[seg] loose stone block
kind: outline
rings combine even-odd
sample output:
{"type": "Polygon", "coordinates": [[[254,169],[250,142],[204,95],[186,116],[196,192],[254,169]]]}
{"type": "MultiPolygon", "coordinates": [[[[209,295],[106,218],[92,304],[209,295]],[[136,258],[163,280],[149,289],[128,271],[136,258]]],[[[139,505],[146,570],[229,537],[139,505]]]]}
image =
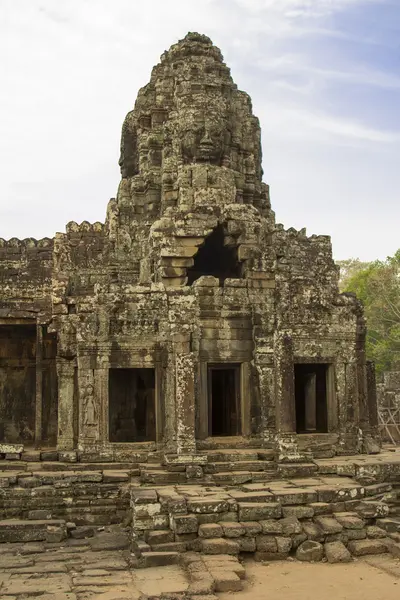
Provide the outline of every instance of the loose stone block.
{"type": "Polygon", "coordinates": [[[287,489],[274,492],[274,496],[279,502],[282,506],[293,505],[307,504],[315,502],[318,500],[317,492],[316,492],[311,489],[307,488],[296,488],[292,489],[287,489]]]}
{"type": "Polygon", "coordinates": [[[351,555],[347,548],[343,543],[339,541],[325,543],[324,548],[325,554],[328,561],[330,563],[350,562],[352,560],[351,555]]]}
{"type": "Polygon", "coordinates": [[[233,572],[220,570],[218,571],[212,571],[212,575],[214,580],[215,586],[215,591],[219,592],[238,591],[242,590],[243,586],[242,582],[238,576],[233,572]]]}
{"type": "Polygon", "coordinates": [[[243,537],[241,537],[237,539],[239,546],[239,551],[242,552],[255,552],[256,550],[256,542],[255,537],[241,536],[243,537]]]}
{"type": "Polygon", "coordinates": [[[187,507],[189,512],[196,513],[221,513],[229,511],[229,505],[226,500],[214,499],[209,499],[203,498],[201,499],[191,499],[187,501],[187,507]]]}
{"type": "Polygon", "coordinates": [[[161,503],[148,503],[146,504],[139,504],[135,505],[134,511],[135,515],[135,518],[143,519],[150,518],[160,515],[161,511],[161,503]]]}
{"type": "Polygon", "coordinates": [[[228,538],[237,538],[242,536],[245,535],[246,531],[245,527],[243,527],[240,523],[236,522],[225,522],[221,523],[223,531],[223,535],[228,538]]]}
{"type": "Polygon", "coordinates": [[[274,539],[276,539],[277,549],[278,553],[289,553],[292,547],[293,543],[292,538],[290,537],[278,536],[274,539]]]}
{"type": "Polygon", "coordinates": [[[143,488],[131,488],[131,501],[132,505],[141,504],[151,504],[156,503],[158,499],[156,491],[154,490],[143,488]]]}
{"type": "Polygon", "coordinates": [[[342,533],[340,534],[333,534],[336,535],[344,535],[347,541],[350,540],[363,539],[367,537],[366,530],[364,529],[344,529],[342,533]]]}
{"type": "Polygon", "coordinates": [[[256,538],[256,544],[257,550],[265,552],[277,552],[277,544],[276,537],[272,536],[264,535],[257,535],[256,538]]]}
{"type": "Polygon", "coordinates": [[[201,524],[198,531],[199,537],[208,538],[217,538],[222,537],[223,533],[223,531],[222,526],[216,523],[210,523],[208,524],[201,524]]]}
{"type": "Polygon", "coordinates": [[[251,521],[275,518],[281,517],[282,510],[280,503],[239,503],[239,521],[251,521]]]}
{"type": "Polygon", "coordinates": [[[387,545],[383,541],[372,539],[366,539],[364,540],[360,540],[350,541],[348,544],[348,549],[352,555],[357,556],[371,555],[384,553],[388,552],[387,545]]]}
{"type": "MultiPolygon", "coordinates": [[[[245,535],[251,537],[253,537],[259,533],[263,532],[262,526],[262,522],[251,521],[247,522],[241,523],[245,531],[245,535]]],[[[268,533],[268,531],[264,531],[264,533],[268,533]]],[[[276,521],[271,521],[274,522],[276,521]]]]}
{"type": "Polygon", "coordinates": [[[201,549],[204,554],[229,554],[234,555],[239,553],[239,545],[236,540],[220,538],[208,539],[203,538],[201,541],[201,549]]]}
{"type": "Polygon", "coordinates": [[[308,540],[299,545],[296,551],[296,558],[301,561],[313,562],[317,562],[321,561],[324,555],[324,548],[321,543],[314,541],[308,540]]]}
{"type": "Polygon", "coordinates": [[[386,531],[379,527],[375,525],[371,525],[366,527],[366,534],[368,538],[375,539],[385,538],[387,534],[386,531]]]}
{"type": "Polygon", "coordinates": [[[145,537],[146,542],[151,546],[155,544],[161,544],[173,542],[175,538],[173,531],[169,530],[160,530],[156,531],[150,531],[146,532],[145,537]]]}
{"type": "Polygon", "coordinates": [[[171,524],[172,528],[176,533],[180,534],[197,532],[199,527],[197,517],[194,515],[175,515],[171,517],[171,524]]]}
{"type": "Polygon", "coordinates": [[[283,517],[287,517],[292,516],[296,517],[298,519],[308,519],[314,517],[314,509],[310,506],[283,506],[282,511],[283,517]]]}
{"type": "Polygon", "coordinates": [[[343,529],[343,527],[335,518],[327,516],[319,516],[315,517],[314,521],[318,526],[324,534],[329,534],[340,533],[343,529]]]}
{"type": "Polygon", "coordinates": [[[294,516],[289,517],[281,518],[280,523],[282,527],[282,531],[284,535],[298,534],[302,532],[302,526],[299,520],[294,516]]]}
{"type": "Polygon", "coordinates": [[[339,513],[335,512],[335,519],[346,529],[364,529],[365,522],[356,515],[358,514],[350,513],[339,513]]]}
{"type": "Polygon", "coordinates": [[[319,526],[315,523],[311,521],[307,521],[302,523],[302,529],[305,534],[309,540],[321,542],[324,541],[325,535],[319,526]]]}

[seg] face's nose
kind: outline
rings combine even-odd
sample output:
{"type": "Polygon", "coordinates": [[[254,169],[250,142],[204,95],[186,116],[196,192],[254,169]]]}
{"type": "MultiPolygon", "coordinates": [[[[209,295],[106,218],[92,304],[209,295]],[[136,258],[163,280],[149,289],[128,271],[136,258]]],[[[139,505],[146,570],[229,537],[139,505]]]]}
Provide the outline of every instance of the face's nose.
{"type": "Polygon", "coordinates": [[[203,136],[200,141],[200,145],[205,146],[212,146],[213,144],[213,142],[207,129],[206,128],[203,136]]]}

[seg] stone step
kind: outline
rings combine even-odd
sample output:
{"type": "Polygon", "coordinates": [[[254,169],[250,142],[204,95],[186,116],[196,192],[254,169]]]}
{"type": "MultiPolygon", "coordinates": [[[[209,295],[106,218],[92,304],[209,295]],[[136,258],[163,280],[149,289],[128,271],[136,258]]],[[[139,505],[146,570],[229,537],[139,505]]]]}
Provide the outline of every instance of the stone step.
{"type": "Polygon", "coordinates": [[[14,542],[45,541],[61,541],[67,537],[65,520],[48,519],[37,520],[7,519],[0,521],[0,542],[14,542]]]}
{"type": "Polygon", "coordinates": [[[139,469],[139,462],[96,462],[80,463],[44,462],[35,462],[33,463],[27,463],[27,471],[36,471],[40,470],[47,471],[98,471],[111,470],[115,471],[123,470],[127,472],[135,471],[139,469]]]}
{"type": "Polygon", "coordinates": [[[176,472],[170,472],[166,470],[151,470],[143,469],[141,473],[140,478],[141,482],[145,484],[159,485],[166,484],[176,484],[187,483],[186,473],[176,472]]]}
{"type": "Polygon", "coordinates": [[[214,463],[221,462],[225,463],[235,461],[235,462],[248,461],[258,461],[259,457],[257,450],[225,449],[219,450],[212,450],[204,452],[207,456],[209,463],[214,463]]]}
{"type": "Polygon", "coordinates": [[[150,552],[144,552],[139,559],[138,558],[135,567],[137,568],[156,567],[177,564],[179,563],[181,554],[178,552],[156,552],[152,551],[150,552]]]}
{"type": "Polygon", "coordinates": [[[267,471],[250,472],[244,471],[234,471],[230,472],[222,472],[216,473],[212,476],[214,481],[216,485],[238,485],[246,483],[269,481],[273,480],[273,475],[267,471]]]}
{"type": "Polygon", "coordinates": [[[220,472],[239,471],[243,471],[252,472],[269,470],[271,467],[271,463],[268,461],[257,460],[251,461],[236,461],[224,462],[220,461],[213,463],[209,463],[203,467],[205,473],[211,474],[220,472]]]}
{"type": "Polygon", "coordinates": [[[389,533],[400,533],[400,517],[391,517],[393,516],[385,518],[379,519],[377,519],[377,525],[389,533]]]}

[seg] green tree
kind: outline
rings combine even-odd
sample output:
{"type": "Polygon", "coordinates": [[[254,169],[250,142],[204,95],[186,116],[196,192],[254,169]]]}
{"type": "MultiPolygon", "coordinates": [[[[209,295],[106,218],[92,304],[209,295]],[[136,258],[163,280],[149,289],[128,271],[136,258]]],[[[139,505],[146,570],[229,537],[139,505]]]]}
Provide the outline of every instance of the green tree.
{"type": "Polygon", "coordinates": [[[389,257],[384,261],[377,260],[366,264],[363,268],[355,269],[351,275],[345,279],[342,291],[354,292],[364,305],[367,322],[367,354],[368,358],[375,361],[378,374],[390,369],[393,363],[400,359],[400,248],[393,257],[389,257]]]}
{"type": "Polygon", "coordinates": [[[346,291],[348,282],[359,272],[367,267],[371,263],[362,261],[358,258],[351,258],[342,260],[335,262],[339,265],[340,269],[339,287],[341,291],[346,291]]]}

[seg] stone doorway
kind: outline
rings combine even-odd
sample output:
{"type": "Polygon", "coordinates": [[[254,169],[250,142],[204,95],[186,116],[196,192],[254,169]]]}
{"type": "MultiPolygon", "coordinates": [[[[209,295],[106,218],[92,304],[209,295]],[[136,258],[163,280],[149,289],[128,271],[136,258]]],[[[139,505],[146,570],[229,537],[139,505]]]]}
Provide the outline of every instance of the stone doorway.
{"type": "Polygon", "coordinates": [[[236,436],[241,435],[242,431],[241,418],[240,393],[240,364],[210,364],[208,367],[208,435],[213,437],[226,436],[236,436]]]}
{"type": "Polygon", "coordinates": [[[155,368],[111,368],[109,372],[109,442],[147,442],[156,440],[156,418],[155,395],[155,368]]]}
{"type": "Polygon", "coordinates": [[[328,433],[328,386],[327,382],[329,366],[328,364],[296,364],[294,368],[295,388],[296,428],[297,433],[328,433]]]}

